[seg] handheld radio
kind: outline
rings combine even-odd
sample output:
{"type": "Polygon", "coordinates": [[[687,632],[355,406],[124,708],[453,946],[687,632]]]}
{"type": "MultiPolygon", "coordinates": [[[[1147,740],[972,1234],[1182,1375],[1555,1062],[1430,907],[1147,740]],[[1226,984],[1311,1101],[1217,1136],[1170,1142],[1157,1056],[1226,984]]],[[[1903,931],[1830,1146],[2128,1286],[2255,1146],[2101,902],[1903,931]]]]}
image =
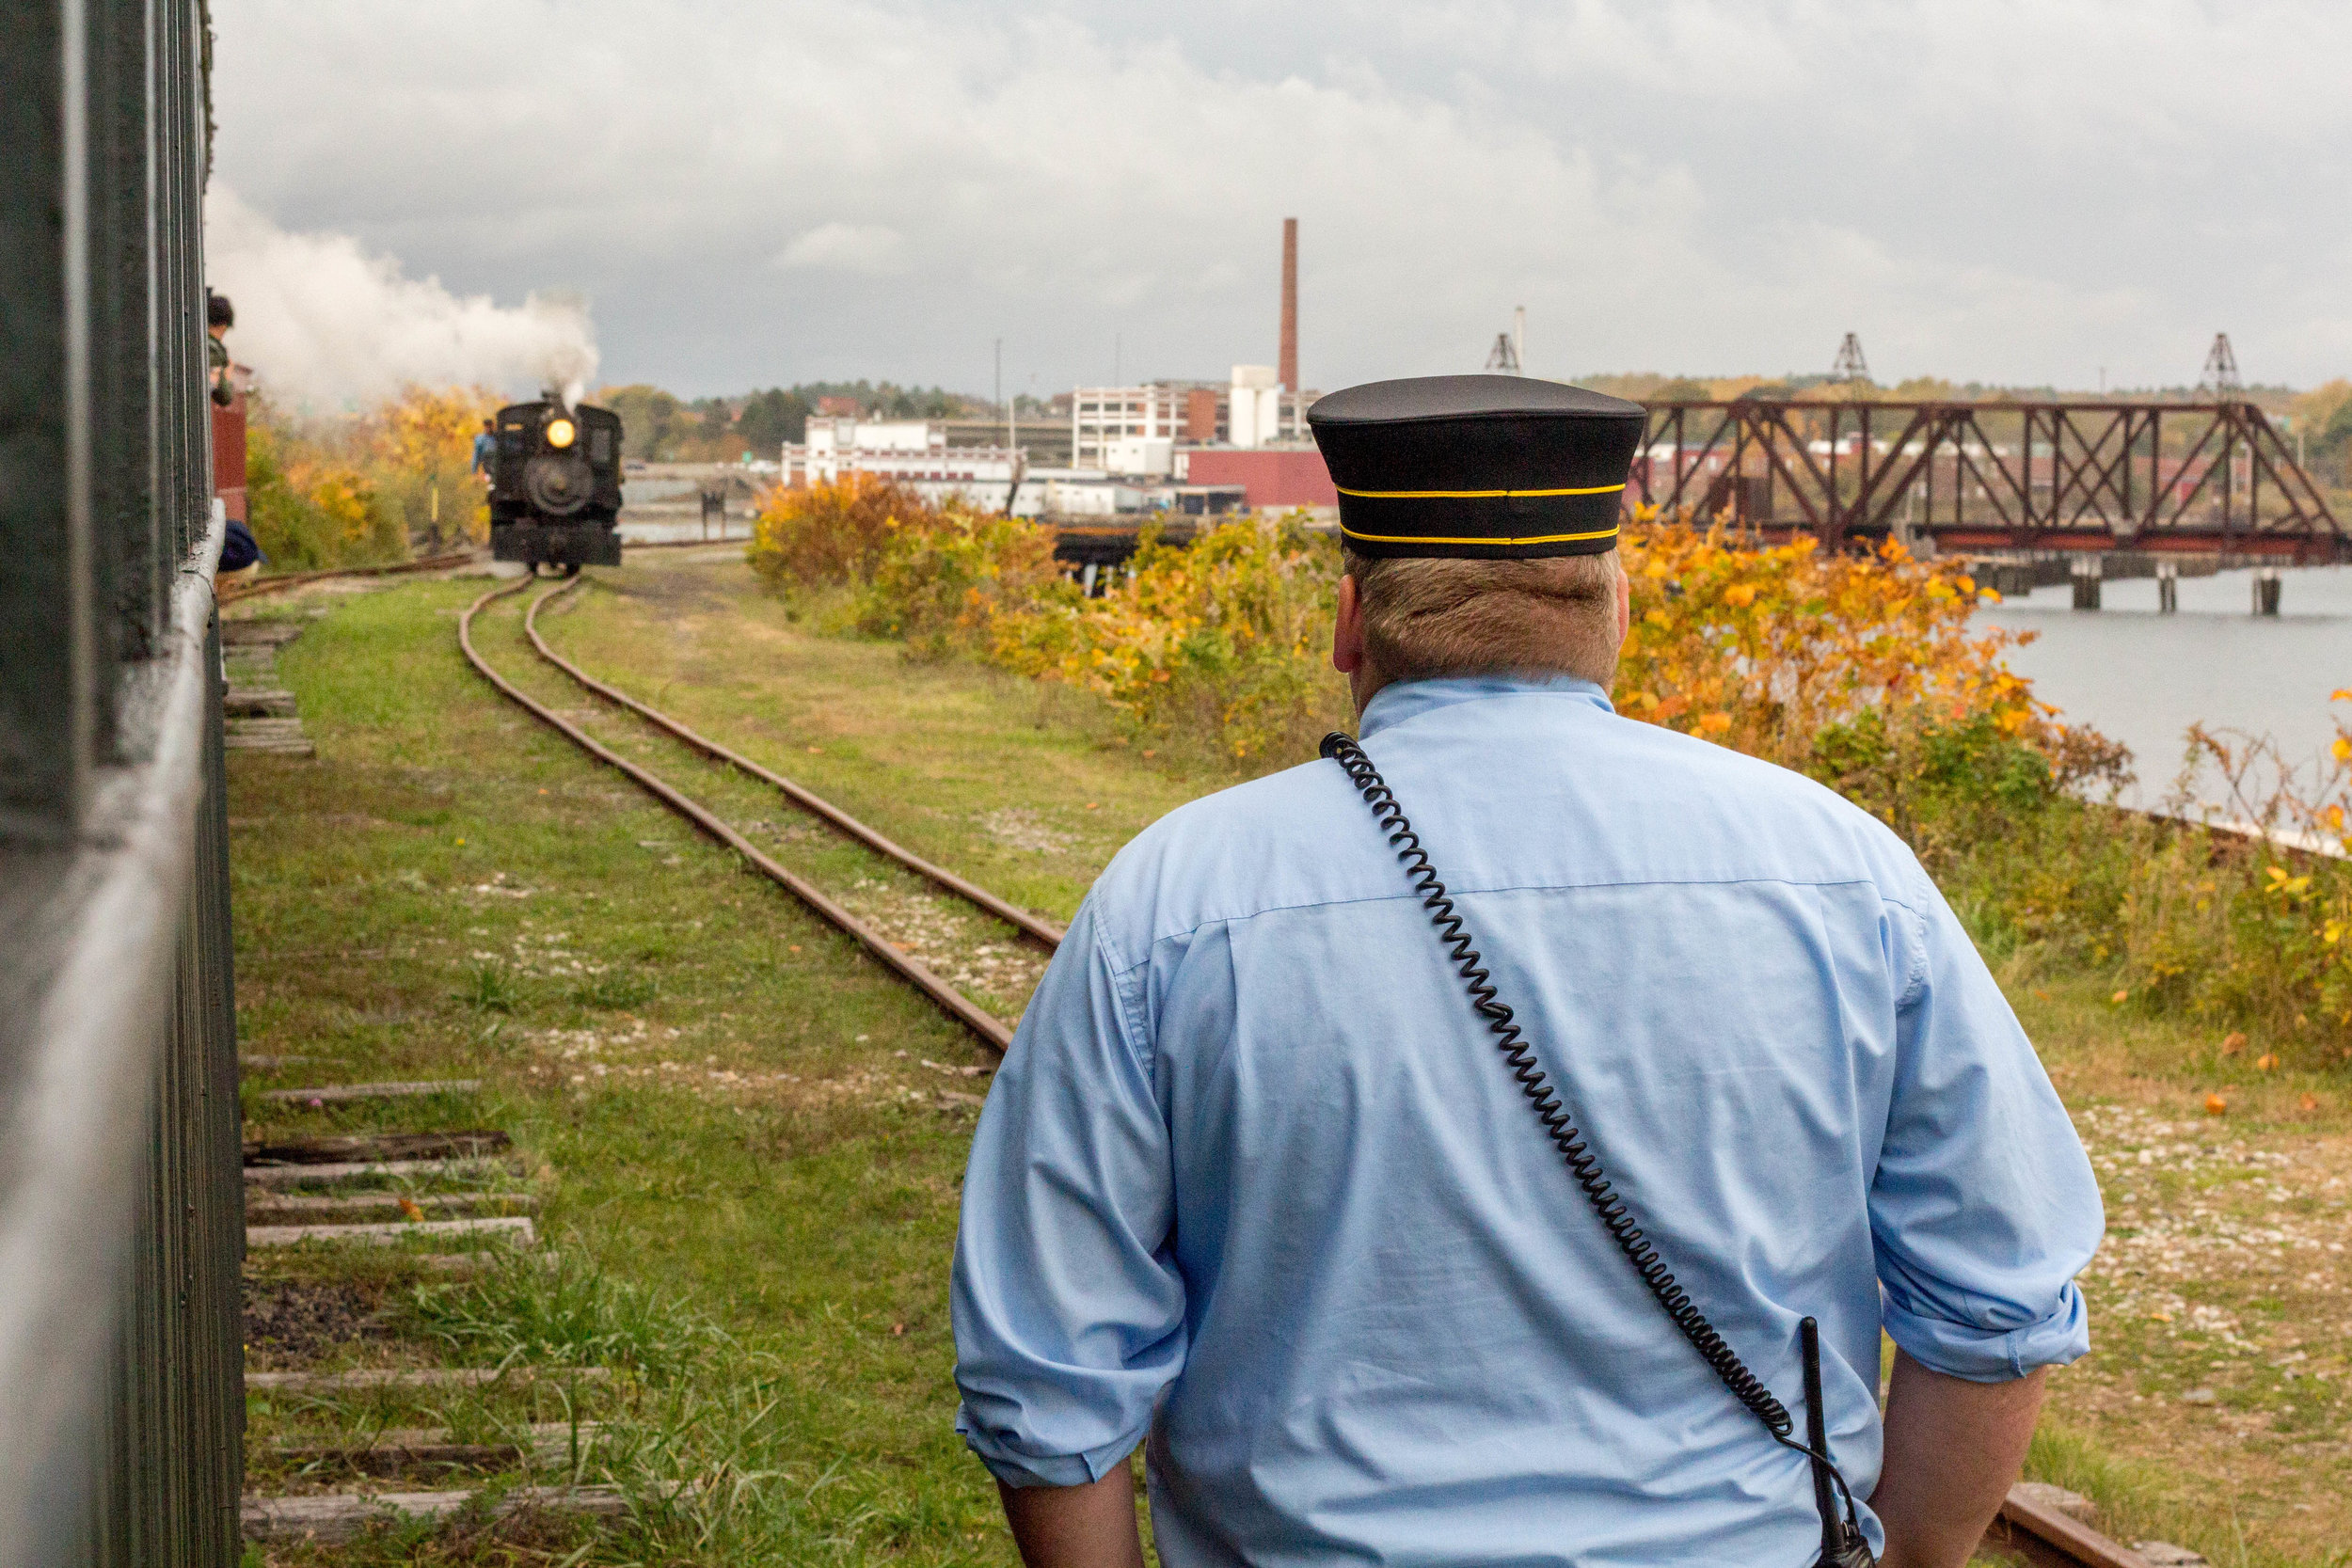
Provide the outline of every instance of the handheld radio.
{"type": "Polygon", "coordinates": [[[1441,945],[1468,989],[1473,1010],[1485,1021],[1508,1069],[1608,1234],[1661,1309],[1725,1386],[1780,1445],[1807,1456],[1821,1528],[1821,1552],[1817,1568],[1876,1568],[1858,1520],[1851,1490],[1829,1456],[1818,1322],[1809,1316],[1799,1324],[1807,1419],[1805,1441],[1796,1440],[1790,1412],[1742,1362],[1677,1282],[1604,1174],[1485,967],[1462,919],[1398,802],[1371,760],[1353,738],[1336,732],[1325,736],[1320,754],[1340,764],[1367,803],[1434,923],[1441,945]]]}

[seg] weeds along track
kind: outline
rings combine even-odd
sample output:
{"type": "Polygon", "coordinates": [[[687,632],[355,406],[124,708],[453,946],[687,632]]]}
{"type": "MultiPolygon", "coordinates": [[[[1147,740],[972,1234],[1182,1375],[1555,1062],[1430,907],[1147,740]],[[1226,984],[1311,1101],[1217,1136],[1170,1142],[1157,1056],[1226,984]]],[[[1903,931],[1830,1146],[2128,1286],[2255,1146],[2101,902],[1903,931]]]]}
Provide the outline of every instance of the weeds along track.
{"type": "MultiPolygon", "coordinates": [[[[999,1053],[1009,1046],[1013,1029],[870,923],[757,847],[739,829],[650,768],[615,752],[557,711],[537,701],[493,669],[475,646],[470,633],[476,613],[493,601],[523,592],[537,579],[525,578],[480,595],[459,617],[459,643],[469,663],[501,693],[594,757],[621,772],[675,814],[737,853],[746,863],[785,889],[820,917],[860,942],[867,952],[999,1053]]],[[[583,672],[549,648],[535,625],[539,609],[586,580],[576,576],[535,596],[524,615],[523,628],[538,658],[582,689],[700,755],[771,787],[800,810],[1015,930],[1050,952],[1058,945],[1064,929],[918,856],[803,786],[583,672]]]]}

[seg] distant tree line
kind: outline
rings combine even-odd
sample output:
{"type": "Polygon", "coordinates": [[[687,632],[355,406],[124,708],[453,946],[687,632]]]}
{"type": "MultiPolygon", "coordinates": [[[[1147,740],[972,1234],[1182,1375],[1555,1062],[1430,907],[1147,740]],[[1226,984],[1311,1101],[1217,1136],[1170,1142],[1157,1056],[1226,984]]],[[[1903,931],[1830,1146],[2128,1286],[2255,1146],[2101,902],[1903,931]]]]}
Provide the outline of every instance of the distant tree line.
{"type": "Polygon", "coordinates": [[[605,388],[595,393],[595,400],[619,413],[624,422],[626,456],[647,461],[717,462],[740,460],[744,455],[773,461],[784,443],[803,440],[805,426],[823,400],[834,400],[866,419],[940,419],[984,416],[991,411],[987,402],[943,389],[860,380],[806,383],[736,395],[685,400],[649,383],[605,388]]]}

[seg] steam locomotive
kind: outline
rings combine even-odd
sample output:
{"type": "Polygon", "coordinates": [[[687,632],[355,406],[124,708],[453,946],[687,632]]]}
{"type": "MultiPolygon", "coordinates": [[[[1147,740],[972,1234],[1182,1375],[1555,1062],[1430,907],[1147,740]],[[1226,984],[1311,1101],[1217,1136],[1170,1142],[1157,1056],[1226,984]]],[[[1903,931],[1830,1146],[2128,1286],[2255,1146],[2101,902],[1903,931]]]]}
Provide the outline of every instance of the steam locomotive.
{"type": "Polygon", "coordinates": [[[619,565],[622,558],[616,519],[622,501],[622,420],[612,410],[549,398],[503,407],[496,417],[495,450],[491,460],[489,498],[493,556],[497,561],[551,564],[570,574],[585,564],[619,565]]]}

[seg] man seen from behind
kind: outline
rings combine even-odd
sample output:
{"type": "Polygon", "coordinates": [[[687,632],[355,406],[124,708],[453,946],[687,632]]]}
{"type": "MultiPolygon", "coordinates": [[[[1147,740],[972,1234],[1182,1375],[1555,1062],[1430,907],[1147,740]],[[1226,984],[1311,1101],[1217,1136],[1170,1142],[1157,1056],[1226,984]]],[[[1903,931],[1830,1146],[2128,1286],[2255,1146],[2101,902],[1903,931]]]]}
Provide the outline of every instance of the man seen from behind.
{"type": "Polygon", "coordinates": [[[993,1474],[1030,1568],[1134,1568],[1141,1562],[1128,1459],[1145,1447],[1155,1549],[1169,1568],[1305,1568],[1311,1564],[1804,1568],[1836,1545],[1846,1509],[1806,1452],[1803,1327],[1819,1320],[1826,1454],[1855,1499],[1851,1519],[1885,1568],[1962,1568],[2019,1469],[2049,1368],[2086,1353],[2088,1318],[2074,1283],[2104,1227],[2090,1167],[2036,1055],[1969,940],[1908,848],[1879,821],[1799,774],[1613,711],[1608,698],[1629,605],[1615,550],[1620,497],[1645,422],[1640,407],[1554,383],[1485,375],[1376,383],[1324,398],[1310,416],[1340,496],[1346,551],[1332,656],[1359,709],[1362,751],[1447,889],[1465,939],[1450,948],[1348,770],[1318,760],[1181,807],[1125,847],[1094,886],[1025,1016],[975,1134],[952,1283],[963,1434],[993,1474]],[[1534,1110],[1454,959],[1470,949],[1625,1220],[1793,1428],[1781,1441],[1661,1307],[1534,1110]],[[1881,1330],[1898,1348],[1884,1418],[1878,1407],[1881,1330]]]}

